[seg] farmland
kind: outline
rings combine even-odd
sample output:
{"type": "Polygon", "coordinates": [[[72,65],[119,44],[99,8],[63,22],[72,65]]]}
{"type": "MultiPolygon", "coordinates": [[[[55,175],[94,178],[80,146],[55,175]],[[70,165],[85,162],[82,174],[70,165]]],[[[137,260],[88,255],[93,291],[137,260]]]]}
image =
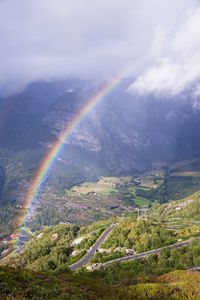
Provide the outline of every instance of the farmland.
{"type": "Polygon", "coordinates": [[[72,196],[75,194],[81,194],[85,195],[89,193],[100,193],[107,194],[111,192],[117,192],[116,186],[119,185],[130,184],[131,178],[133,177],[100,177],[100,179],[96,182],[85,182],[79,186],[75,186],[68,190],[67,193],[72,196]]]}

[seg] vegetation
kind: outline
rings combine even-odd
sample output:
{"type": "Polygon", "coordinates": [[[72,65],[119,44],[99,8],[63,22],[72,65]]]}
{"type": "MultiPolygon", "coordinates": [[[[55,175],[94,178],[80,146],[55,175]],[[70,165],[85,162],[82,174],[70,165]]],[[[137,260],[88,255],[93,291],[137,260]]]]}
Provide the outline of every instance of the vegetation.
{"type": "Polygon", "coordinates": [[[79,230],[79,227],[72,225],[58,225],[48,228],[43,231],[36,233],[35,237],[29,242],[23,252],[19,254],[15,257],[11,258],[8,263],[13,266],[22,267],[37,271],[47,271],[51,270],[57,272],[68,269],[68,265],[72,264],[80,259],[85,255],[87,250],[95,243],[97,239],[105,229],[108,225],[104,224],[99,223],[95,224],[86,229],[86,227],[79,230]],[[89,228],[93,228],[93,231],[89,232],[88,231],[89,228]],[[73,256],[72,254],[73,250],[77,252],[73,256]]]}
{"type": "MultiPolygon", "coordinates": [[[[59,275],[55,275],[51,273],[37,273],[26,270],[7,268],[9,267],[0,267],[0,298],[3,300],[9,299],[14,300],[18,299],[22,300],[29,299],[53,299],[59,299],[63,300],[70,299],[136,299],[141,300],[152,299],[156,300],[165,299],[178,299],[182,300],[191,299],[199,299],[200,295],[200,284],[199,286],[200,277],[199,273],[184,271],[177,271],[161,276],[140,276],[137,281],[129,285],[126,281],[127,276],[125,277],[120,277],[125,281],[120,285],[115,286],[106,284],[103,280],[97,280],[83,276],[73,275],[69,273],[64,273],[59,275]]],[[[118,276],[118,272],[108,272],[113,279],[118,276]]]]}
{"type": "Polygon", "coordinates": [[[11,299],[15,300],[18,299],[22,300],[23,299],[64,299],[113,299],[117,297],[117,293],[119,293],[119,296],[127,296],[123,289],[117,289],[107,286],[102,282],[95,281],[87,278],[86,277],[74,276],[69,273],[67,273],[60,275],[55,275],[48,273],[36,273],[26,270],[7,268],[9,267],[0,267],[0,297],[2,300],[11,299]]]}
{"type": "Polygon", "coordinates": [[[141,276],[148,275],[161,275],[177,270],[182,270],[194,267],[200,266],[200,242],[195,240],[189,247],[183,247],[179,249],[174,249],[168,248],[164,249],[157,255],[151,255],[146,258],[126,262],[116,263],[106,268],[106,270],[102,269],[96,270],[91,273],[81,271],[80,273],[95,279],[102,279],[108,284],[124,284],[129,285],[134,284],[140,281],[141,276]]]}
{"type": "Polygon", "coordinates": [[[4,252],[7,248],[8,250],[8,245],[7,245],[2,242],[0,242],[0,259],[3,258],[3,254],[2,256],[3,250],[4,252]]]}
{"type": "Polygon", "coordinates": [[[200,190],[200,177],[186,176],[170,176],[168,180],[168,195],[169,199],[174,200],[181,199],[186,197],[190,195],[199,190],[200,190]]]}
{"type": "Polygon", "coordinates": [[[175,243],[176,239],[173,232],[168,230],[160,223],[141,219],[137,223],[134,216],[126,218],[117,226],[115,228],[111,234],[107,239],[102,246],[102,248],[112,248],[113,250],[118,247],[124,247],[128,249],[132,249],[138,253],[144,252],[148,250],[155,249],[167,245],[175,243]]]}
{"type": "MultiPolygon", "coordinates": [[[[110,265],[106,270],[99,269],[90,273],[84,269],[77,271],[79,277],[71,275],[68,266],[81,259],[102,233],[110,224],[119,223],[113,230],[101,247],[110,251],[95,254],[89,263],[101,263],[127,255],[126,249],[131,249],[139,253],[169,245],[184,240],[200,236],[200,192],[196,190],[200,185],[197,167],[190,163],[176,165],[164,171],[166,177],[163,181],[163,173],[147,175],[135,178],[102,177],[98,182],[86,182],[77,187],[72,188],[72,195],[66,194],[66,185],[62,191],[56,189],[50,207],[46,207],[45,200],[51,191],[47,185],[41,198],[42,207],[37,208],[35,218],[29,224],[29,229],[39,230],[27,245],[24,251],[6,262],[7,266],[0,268],[0,297],[15,299],[29,298],[42,299],[50,298],[50,292],[60,299],[69,299],[78,297],[83,283],[90,298],[95,297],[93,293],[97,288],[97,299],[104,299],[99,288],[101,284],[107,298],[109,299],[120,297],[139,299],[166,297],[173,299],[186,299],[186,295],[192,293],[188,288],[190,281],[185,274],[192,274],[194,283],[200,281],[199,274],[188,273],[187,271],[177,271],[200,265],[200,242],[194,240],[190,246],[177,249],[164,249],[157,255],[153,255],[146,257],[148,258],[110,265]],[[79,220],[80,225],[87,224],[85,217],[84,204],[87,208],[87,214],[93,214],[92,220],[106,219],[92,224],[79,227],[71,224],[63,225],[58,223],[70,219],[79,220]],[[137,219],[137,213],[134,209],[139,206],[149,205],[152,203],[146,219],[137,219]],[[124,217],[114,217],[115,214],[122,213],[116,204],[133,209],[133,211],[124,217]],[[153,200],[163,201],[166,191],[169,199],[173,201],[161,205],[153,200]],[[175,201],[184,195],[189,197],[175,201]],[[45,229],[43,228],[52,224],[56,225],[45,229]],[[191,165],[196,170],[191,173],[191,165]],[[66,283],[69,279],[70,283],[66,289],[66,283]],[[16,270],[12,269],[7,265],[17,268],[16,270]],[[58,204],[57,194],[61,202],[58,204]],[[81,206],[83,214],[79,214],[81,206]],[[47,283],[52,282],[51,288],[47,283]],[[75,188],[83,190],[78,192],[75,188]],[[43,276],[41,281],[37,278],[43,276]],[[113,289],[113,284],[118,286],[113,289]],[[39,284],[43,287],[39,290],[39,284]],[[189,171],[191,176],[187,177],[189,171]],[[64,205],[67,209],[63,210],[64,205]],[[73,202],[69,201],[73,198],[73,202]]],[[[14,205],[12,209],[3,202],[1,206],[0,219],[1,237],[11,234],[13,225],[10,216],[15,217],[17,213],[16,201],[12,200],[14,205]]],[[[0,254],[9,246],[0,242],[0,254]]],[[[195,289],[195,298],[200,291],[195,289]]]]}
{"type": "Polygon", "coordinates": [[[199,191],[189,198],[161,205],[155,202],[149,212],[147,219],[137,219],[137,215],[134,211],[123,218],[112,218],[79,228],[74,225],[57,225],[36,233],[35,237],[28,243],[25,250],[5,263],[18,269],[12,269],[7,266],[0,268],[0,292],[4,298],[15,299],[31,298],[36,299],[56,298],[61,299],[85,298],[98,299],[150,299],[198,299],[200,295],[199,283],[200,279],[200,274],[186,271],[189,267],[200,266],[200,241],[194,239],[190,246],[177,249],[165,248],[157,255],[151,255],[146,258],[120,263],[116,263],[105,269],[99,269],[89,273],[85,268],[76,271],[77,275],[70,274],[69,265],[79,260],[86,254],[86,250],[93,244],[105,228],[111,224],[118,222],[119,224],[114,228],[101,248],[111,249],[111,253],[97,253],[90,262],[101,263],[127,255],[125,249],[132,249],[138,253],[172,244],[179,241],[200,235],[198,220],[200,216],[200,202],[199,191]],[[76,255],[71,255],[74,250],[78,251],[76,255]],[[84,293],[79,293],[84,285],[84,293]],[[121,250],[113,251],[120,246],[121,250]],[[182,208],[176,211],[177,206],[182,208]]]}
{"type": "Polygon", "coordinates": [[[113,252],[113,251],[110,253],[96,253],[92,259],[91,258],[91,263],[104,263],[108,261],[112,260],[126,256],[127,256],[127,254],[125,250],[123,251],[117,251],[113,252]]]}
{"type": "MultiPolygon", "coordinates": [[[[10,207],[11,203],[7,204],[0,204],[0,239],[5,237],[11,234],[12,234],[14,226],[14,222],[17,216],[17,209],[11,206],[10,207]]],[[[15,205],[15,202],[13,202],[12,205],[15,205]]]]}

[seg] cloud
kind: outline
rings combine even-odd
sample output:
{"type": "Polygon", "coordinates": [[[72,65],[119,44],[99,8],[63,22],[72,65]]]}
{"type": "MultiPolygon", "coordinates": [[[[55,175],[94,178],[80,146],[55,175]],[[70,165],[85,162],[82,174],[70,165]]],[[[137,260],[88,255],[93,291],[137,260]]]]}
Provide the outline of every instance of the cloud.
{"type": "Polygon", "coordinates": [[[153,64],[145,69],[131,86],[129,90],[142,94],[153,93],[157,95],[166,95],[175,96],[187,90],[191,91],[193,97],[198,97],[200,94],[200,19],[200,7],[188,11],[185,18],[173,34],[165,32],[163,29],[155,33],[154,41],[151,46],[152,51],[152,55],[155,55],[155,59],[153,64]]]}
{"type": "Polygon", "coordinates": [[[161,64],[156,67],[160,69],[162,64],[166,65],[166,61],[162,62],[163,52],[167,50],[174,55],[184,42],[184,37],[179,36],[170,48],[167,44],[169,35],[171,37],[183,21],[189,10],[197,6],[196,0],[162,0],[162,6],[159,0],[100,0],[16,0],[0,0],[0,90],[12,91],[22,87],[29,82],[35,80],[73,76],[98,79],[112,77],[131,62],[132,68],[131,75],[137,76],[154,63],[160,56],[161,64]]]}

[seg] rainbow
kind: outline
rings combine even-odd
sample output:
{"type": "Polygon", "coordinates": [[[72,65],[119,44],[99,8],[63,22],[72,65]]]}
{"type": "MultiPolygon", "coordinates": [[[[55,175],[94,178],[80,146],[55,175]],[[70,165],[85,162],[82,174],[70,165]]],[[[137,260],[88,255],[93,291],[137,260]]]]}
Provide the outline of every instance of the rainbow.
{"type": "Polygon", "coordinates": [[[16,223],[17,236],[18,236],[15,244],[13,254],[17,252],[16,246],[20,246],[21,241],[26,228],[29,221],[28,216],[32,209],[35,207],[37,199],[43,186],[45,182],[49,172],[56,158],[61,150],[63,145],[70,136],[73,131],[80,123],[87,114],[93,109],[96,104],[100,101],[120,83],[124,77],[122,75],[113,79],[109,82],[97,93],[92,97],[80,111],[66,127],[54,144],[53,144],[45,157],[37,170],[35,175],[31,183],[24,201],[23,208],[21,213],[18,218],[17,225],[16,223]]]}

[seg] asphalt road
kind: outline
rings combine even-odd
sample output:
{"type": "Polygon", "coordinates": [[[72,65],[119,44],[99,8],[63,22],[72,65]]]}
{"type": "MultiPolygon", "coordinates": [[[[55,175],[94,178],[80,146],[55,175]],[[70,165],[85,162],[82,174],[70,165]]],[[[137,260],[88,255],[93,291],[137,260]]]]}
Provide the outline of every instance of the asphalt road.
{"type": "MultiPolygon", "coordinates": [[[[162,250],[168,248],[176,248],[176,249],[180,248],[184,246],[188,246],[191,241],[192,240],[188,240],[178,243],[167,246],[153,250],[145,252],[135,255],[128,256],[112,260],[105,263],[100,266],[103,267],[105,269],[109,266],[114,263],[126,261],[138,259],[147,257],[148,256],[153,254],[157,254],[162,250]]],[[[200,239],[200,238],[196,238],[199,239],[200,239]]]]}
{"type": "Polygon", "coordinates": [[[70,271],[75,271],[77,269],[82,267],[83,265],[88,264],[92,257],[95,255],[96,251],[105,240],[106,239],[108,235],[117,224],[112,224],[114,225],[110,225],[101,235],[97,240],[95,244],[92,246],[90,250],[82,259],[75,263],[69,266],[69,268],[72,270],[70,271]]]}
{"type": "Polygon", "coordinates": [[[165,211],[161,214],[161,216],[165,215],[168,211],[172,209],[172,206],[170,207],[165,211]]]}
{"type": "Polygon", "coordinates": [[[189,271],[191,271],[200,272],[200,267],[195,267],[187,269],[189,271]]]}

